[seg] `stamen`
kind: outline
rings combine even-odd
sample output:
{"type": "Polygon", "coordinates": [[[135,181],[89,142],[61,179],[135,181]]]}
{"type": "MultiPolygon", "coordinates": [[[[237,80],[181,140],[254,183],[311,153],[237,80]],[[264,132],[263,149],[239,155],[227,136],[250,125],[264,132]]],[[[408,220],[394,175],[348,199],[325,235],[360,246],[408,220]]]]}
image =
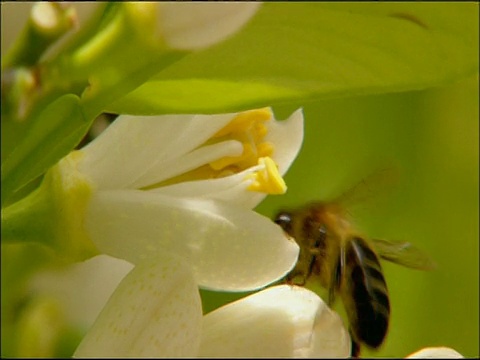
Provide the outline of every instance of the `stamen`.
{"type": "Polygon", "coordinates": [[[238,172],[256,165],[260,157],[270,157],[273,153],[274,149],[273,144],[266,142],[262,142],[265,136],[268,132],[268,127],[264,124],[273,117],[270,107],[242,112],[238,114],[232,121],[214,135],[212,139],[219,141],[226,139],[234,139],[242,143],[243,151],[240,156],[230,157],[223,157],[209,163],[210,167],[218,174],[228,172],[238,172]]]}
{"type": "Polygon", "coordinates": [[[163,177],[156,183],[147,188],[153,188],[182,182],[220,178],[238,174],[248,169],[248,173],[243,184],[248,190],[272,194],[281,194],[286,192],[286,185],[278,170],[277,166],[271,157],[274,152],[274,144],[263,140],[269,131],[266,122],[274,118],[270,108],[264,108],[239,113],[225,126],[199,148],[185,155],[180,159],[172,159],[171,163],[164,163],[163,177]],[[234,148],[228,145],[235,144],[234,148]]]}
{"type": "Polygon", "coordinates": [[[286,192],[287,188],[285,183],[283,179],[279,173],[276,165],[273,160],[269,157],[263,157],[258,160],[259,165],[264,165],[259,170],[246,176],[248,177],[245,178],[254,181],[246,188],[251,191],[261,192],[269,194],[282,194],[286,192]]]}

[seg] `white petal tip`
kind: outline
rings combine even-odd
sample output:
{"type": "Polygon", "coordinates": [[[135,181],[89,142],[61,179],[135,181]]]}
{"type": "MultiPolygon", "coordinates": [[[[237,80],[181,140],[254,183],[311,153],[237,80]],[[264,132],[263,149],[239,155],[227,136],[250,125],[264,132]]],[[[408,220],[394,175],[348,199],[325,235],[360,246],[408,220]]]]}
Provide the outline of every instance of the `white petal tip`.
{"type": "Polygon", "coordinates": [[[350,341],[348,333],[338,315],[329,309],[316,294],[304,288],[286,285],[271,287],[218,309],[204,317],[202,342],[199,355],[209,357],[323,357],[348,357],[350,350],[350,341]]]}
{"type": "Polygon", "coordinates": [[[215,44],[234,34],[254,16],[258,9],[261,3],[257,2],[216,2],[212,3],[206,2],[168,2],[159,4],[161,33],[170,47],[181,50],[198,50],[215,44]]]}
{"type": "Polygon", "coordinates": [[[464,358],[461,354],[454,350],[450,348],[446,347],[428,347],[430,348],[425,348],[413,353],[406,357],[411,359],[432,358],[464,358]]]}

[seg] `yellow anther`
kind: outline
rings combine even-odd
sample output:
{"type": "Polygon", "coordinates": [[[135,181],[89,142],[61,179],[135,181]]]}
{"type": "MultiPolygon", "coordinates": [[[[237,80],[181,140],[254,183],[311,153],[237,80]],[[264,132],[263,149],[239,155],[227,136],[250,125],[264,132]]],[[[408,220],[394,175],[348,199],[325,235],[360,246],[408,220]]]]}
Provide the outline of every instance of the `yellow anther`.
{"type": "Polygon", "coordinates": [[[224,136],[228,134],[248,131],[256,124],[261,124],[261,122],[270,120],[274,116],[269,108],[263,108],[259,109],[251,110],[239,113],[232,121],[214,135],[213,138],[224,136]]]}
{"type": "Polygon", "coordinates": [[[272,143],[268,142],[263,142],[265,143],[260,143],[257,148],[258,156],[259,157],[271,157],[271,154],[272,156],[274,150],[274,146],[272,143]]]}
{"type": "Polygon", "coordinates": [[[254,133],[257,139],[261,139],[265,137],[268,132],[268,128],[267,127],[264,123],[259,123],[259,122],[254,125],[254,133]]]}
{"type": "Polygon", "coordinates": [[[277,166],[273,160],[269,157],[263,157],[258,160],[258,165],[264,165],[264,167],[254,173],[247,176],[247,179],[253,180],[252,184],[249,185],[247,189],[251,191],[261,192],[269,194],[282,194],[286,192],[287,188],[285,182],[279,172],[277,166]]]}

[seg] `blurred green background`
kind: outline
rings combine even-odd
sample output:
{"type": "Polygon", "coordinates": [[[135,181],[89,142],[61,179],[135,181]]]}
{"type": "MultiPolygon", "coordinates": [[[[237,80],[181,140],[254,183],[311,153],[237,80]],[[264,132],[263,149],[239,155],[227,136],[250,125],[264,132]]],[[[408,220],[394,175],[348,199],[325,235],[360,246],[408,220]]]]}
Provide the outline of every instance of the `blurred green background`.
{"type": "MultiPolygon", "coordinates": [[[[439,266],[433,272],[420,272],[383,262],[391,299],[392,313],[389,335],[383,347],[377,352],[363,352],[363,356],[403,357],[425,346],[450,346],[467,357],[479,357],[479,349],[479,180],[479,105],[478,76],[443,87],[422,91],[319,101],[306,104],[287,104],[275,107],[276,118],[287,118],[294,109],[303,106],[305,116],[305,140],[298,158],[286,176],[288,191],[285,196],[268,198],[256,209],[271,218],[279,208],[300,205],[307,201],[332,198],[352,187],[363,178],[377,170],[392,167],[400,170],[399,183],[381,200],[367,204],[355,213],[357,226],[365,233],[373,237],[411,242],[428,253],[439,266]]],[[[215,294],[203,291],[206,311],[240,296],[240,294],[215,294]]],[[[2,21],[23,23],[19,17],[4,18],[2,13],[2,21]]],[[[8,46],[11,39],[5,39],[2,33],[2,48],[8,46]]],[[[25,10],[30,4],[19,4],[19,10],[25,10]]]]}

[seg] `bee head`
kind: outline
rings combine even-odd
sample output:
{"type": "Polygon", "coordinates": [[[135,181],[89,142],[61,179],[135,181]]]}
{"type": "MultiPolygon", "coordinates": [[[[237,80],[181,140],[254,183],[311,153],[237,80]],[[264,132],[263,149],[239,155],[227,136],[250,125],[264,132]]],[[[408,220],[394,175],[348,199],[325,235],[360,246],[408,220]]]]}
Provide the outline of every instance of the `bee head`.
{"type": "Polygon", "coordinates": [[[292,236],[291,232],[292,230],[292,215],[290,212],[282,211],[275,216],[274,221],[277,224],[287,233],[292,236]]]}

